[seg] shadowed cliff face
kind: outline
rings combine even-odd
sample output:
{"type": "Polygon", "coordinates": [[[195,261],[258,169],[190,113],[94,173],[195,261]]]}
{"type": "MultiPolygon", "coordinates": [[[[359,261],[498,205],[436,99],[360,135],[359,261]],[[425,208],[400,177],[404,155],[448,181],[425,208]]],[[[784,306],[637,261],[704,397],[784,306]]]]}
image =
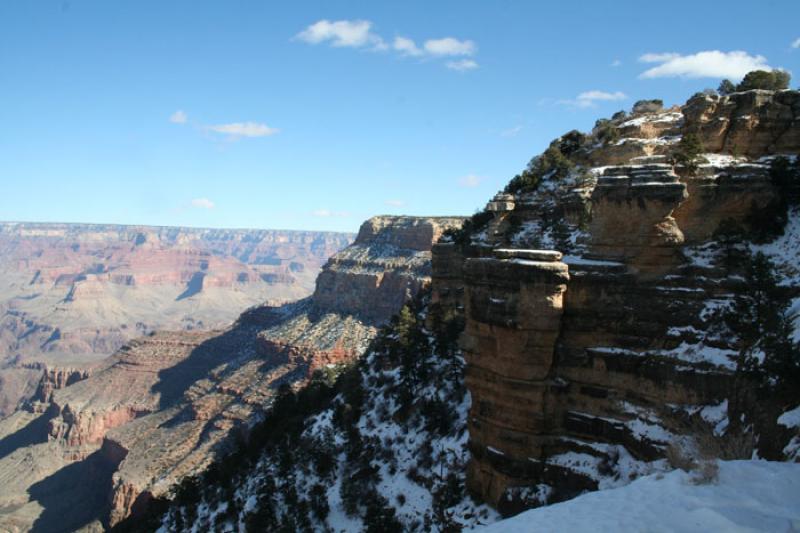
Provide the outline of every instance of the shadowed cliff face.
{"type": "MultiPolygon", "coordinates": [[[[0,492],[0,527],[16,524],[47,524],[63,508],[49,498],[50,487],[64,487],[66,472],[97,472],[107,505],[89,518],[64,511],[70,520],[116,523],[145,506],[150,497],[161,495],[182,478],[202,470],[265,413],[281,383],[299,387],[317,368],[348,362],[362,353],[382,322],[429,281],[431,241],[447,228],[461,223],[461,219],[429,219],[410,217],[376,217],[363,225],[371,229],[352,246],[338,253],[323,268],[315,296],[287,304],[255,306],[243,313],[235,324],[221,331],[157,332],[129,342],[85,375],[47,371],[35,399],[0,423],[0,478],[14,479],[0,492]],[[327,297],[348,286],[360,286],[359,299],[338,301],[327,297]],[[35,470],[19,473],[18,468],[27,461],[39,464],[35,470]]],[[[71,487],[78,495],[91,487],[71,487]]],[[[97,496],[86,492],[87,500],[97,496]]]]}
{"type": "MultiPolygon", "coordinates": [[[[467,361],[466,382],[472,398],[469,423],[471,461],[468,468],[468,486],[473,493],[505,513],[574,496],[582,491],[616,486],[642,474],[665,468],[665,448],[698,423],[724,428],[734,417],[736,338],[715,336],[709,332],[709,316],[741,289],[741,280],[724,267],[724,248],[713,239],[716,231],[725,225],[749,226],[751,213],[769,205],[777,193],[769,179],[770,159],[777,154],[796,155],[800,150],[800,92],[751,91],[723,97],[697,96],[680,108],[637,114],[614,121],[620,139],[605,144],[589,136],[571,158],[578,165],[559,181],[545,181],[534,191],[498,196],[488,206],[495,218],[466,244],[440,243],[433,250],[433,298],[448,314],[463,314],[467,325],[460,341],[467,361]],[[705,159],[693,175],[671,165],[667,156],[687,133],[696,133],[705,145],[705,159]],[[559,250],[549,254],[530,249],[559,250]]],[[[762,445],[761,454],[779,459],[791,433],[777,428],[778,406],[765,406],[757,429],[776,442],[762,445]]],[[[789,284],[796,283],[797,245],[790,254],[775,257],[789,284]]]]}
{"type": "Polygon", "coordinates": [[[0,417],[11,411],[19,401],[35,394],[38,375],[30,369],[36,363],[67,367],[81,363],[91,364],[115,352],[124,342],[157,329],[210,329],[224,327],[249,306],[266,301],[281,303],[310,295],[316,274],[330,256],[351,242],[352,236],[345,234],[257,230],[221,230],[135,226],[33,223],[0,223],[0,384],[0,417]]]}

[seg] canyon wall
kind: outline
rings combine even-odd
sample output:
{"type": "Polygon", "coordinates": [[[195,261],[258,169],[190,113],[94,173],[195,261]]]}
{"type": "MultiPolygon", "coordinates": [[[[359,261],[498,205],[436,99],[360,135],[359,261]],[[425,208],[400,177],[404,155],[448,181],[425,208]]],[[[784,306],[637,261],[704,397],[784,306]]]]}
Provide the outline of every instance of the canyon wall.
{"type": "Polygon", "coordinates": [[[326,260],[353,240],[351,234],[258,230],[233,230],[87,224],[28,223],[0,223],[0,384],[0,417],[12,411],[19,402],[35,394],[39,375],[30,370],[36,364],[67,368],[94,363],[115,352],[128,340],[158,329],[209,330],[227,325],[249,306],[267,301],[277,304],[308,296],[313,291],[315,277],[326,260]]]}
{"type": "MultiPolygon", "coordinates": [[[[742,280],[724,267],[724,247],[714,240],[715,231],[728,225],[750,226],[753,213],[765,208],[778,194],[769,179],[769,164],[774,154],[796,155],[800,150],[800,92],[751,91],[724,96],[696,95],[684,107],[636,113],[613,122],[620,139],[604,144],[589,136],[572,158],[578,164],[563,181],[542,184],[534,191],[500,195],[487,206],[495,218],[466,243],[442,242],[433,251],[433,300],[447,313],[464,316],[466,326],[460,342],[467,362],[466,383],[473,399],[468,421],[471,458],[468,468],[468,489],[506,514],[573,496],[583,491],[615,486],[662,467],[667,446],[687,433],[691,421],[724,429],[729,422],[728,404],[733,396],[738,348],[735,338],[715,336],[708,327],[711,314],[742,288],[742,280]],[[673,166],[667,156],[687,133],[697,133],[706,147],[703,161],[695,174],[673,166]]],[[[797,267],[797,250],[774,258],[784,272],[797,267]]],[[[781,455],[780,445],[765,445],[761,453],[781,455]]]]}
{"type": "Polygon", "coordinates": [[[430,278],[430,256],[432,246],[446,230],[459,227],[463,219],[456,217],[440,217],[423,219],[412,217],[375,217],[363,223],[354,244],[335,256],[327,263],[317,279],[313,300],[317,312],[333,312],[362,317],[367,320],[381,322],[389,319],[409,296],[415,294],[430,278]]]}
{"type": "MultiPolygon", "coordinates": [[[[127,343],[112,356],[94,366],[87,375],[48,370],[34,399],[0,423],[0,464],[0,478],[14,479],[0,494],[0,528],[16,524],[52,525],[52,504],[35,496],[30,487],[47,486],[71,471],[97,464],[104,475],[96,482],[104,487],[104,502],[86,524],[110,526],[143,509],[152,497],[161,496],[184,477],[201,471],[229,448],[269,407],[280,385],[301,386],[316,369],[350,362],[362,353],[382,323],[430,280],[431,242],[447,228],[460,226],[462,220],[409,217],[377,217],[365,222],[357,242],[332,257],[323,267],[313,296],[283,305],[259,305],[246,310],[233,325],[222,330],[154,332],[127,343]],[[359,299],[336,301],[332,295],[346,287],[360,287],[359,299]],[[35,463],[40,467],[20,473],[20,465],[35,463]]],[[[70,485],[69,489],[79,495],[84,488],[70,485]]]]}

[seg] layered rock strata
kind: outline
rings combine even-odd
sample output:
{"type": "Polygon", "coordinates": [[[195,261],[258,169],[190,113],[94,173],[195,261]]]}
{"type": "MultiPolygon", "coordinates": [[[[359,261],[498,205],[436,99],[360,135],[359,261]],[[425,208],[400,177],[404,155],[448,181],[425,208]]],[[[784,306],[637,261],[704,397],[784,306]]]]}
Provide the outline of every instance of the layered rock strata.
{"type": "Polygon", "coordinates": [[[89,377],[91,370],[84,368],[52,368],[45,365],[43,368],[43,375],[34,396],[31,400],[33,402],[46,403],[51,402],[54,390],[61,389],[78,382],[89,377]]]}
{"type": "MultiPolygon", "coordinates": [[[[468,489],[508,515],[528,506],[569,498],[583,491],[623,484],[637,475],[665,467],[663,459],[667,445],[689,433],[688,423],[724,427],[735,413],[727,408],[735,387],[736,340],[709,332],[709,316],[741,288],[741,279],[726,270],[722,253],[712,237],[726,225],[749,227],[752,213],[769,205],[777,193],[769,179],[769,159],[776,154],[795,155],[800,151],[797,91],[773,92],[756,91],[723,97],[696,96],[683,107],[635,113],[614,123],[622,139],[604,144],[590,139],[571,157],[578,165],[562,182],[544,183],[536,191],[495,197],[487,207],[495,218],[466,245],[446,241],[433,248],[433,300],[449,315],[463,316],[466,325],[461,341],[467,363],[466,382],[472,397],[469,425],[471,459],[468,468],[468,489]],[[697,174],[690,175],[668,163],[668,155],[684,133],[698,132],[708,148],[697,174]]],[[[780,446],[768,445],[761,452],[780,455],[780,446]]]]}
{"type": "Polygon", "coordinates": [[[389,319],[408,297],[416,293],[430,278],[430,256],[432,246],[446,230],[459,227],[464,219],[455,217],[425,218],[383,216],[370,219],[363,224],[353,245],[335,256],[327,263],[318,278],[313,298],[315,311],[319,313],[331,312],[356,316],[371,322],[382,322],[389,319]]]}
{"type": "MultiPolygon", "coordinates": [[[[472,395],[472,409],[470,415],[470,439],[477,452],[492,448],[488,443],[496,444],[499,435],[506,450],[528,455],[541,446],[540,437],[547,434],[548,426],[544,398],[545,383],[553,363],[554,347],[559,334],[564,294],[569,277],[567,265],[560,261],[561,253],[520,250],[498,250],[495,258],[474,258],[466,260],[464,268],[466,314],[468,318],[461,342],[467,364],[465,381],[472,395]]],[[[470,465],[471,479],[484,484],[479,490],[488,501],[498,502],[508,483],[491,476],[481,475],[483,458],[475,454],[470,465]]]]}
{"type": "Polygon", "coordinates": [[[256,230],[227,230],[90,224],[0,223],[0,413],[2,417],[35,394],[39,375],[29,370],[36,364],[62,368],[94,363],[110,355],[129,340],[158,329],[181,330],[207,330],[226,326],[248,307],[266,301],[278,304],[311,295],[316,275],[327,258],[352,242],[353,234],[256,230]]]}
{"type": "MultiPolygon", "coordinates": [[[[315,293],[321,295],[278,306],[263,305],[248,309],[231,328],[216,331],[156,332],[126,344],[83,379],[57,374],[45,379],[38,408],[19,411],[0,424],[0,477],[13,474],[20,464],[40,464],[0,492],[0,528],[13,524],[52,523],[47,501],[38,499],[28,490],[91,464],[102,464],[105,504],[96,506],[96,512],[86,524],[110,526],[143,509],[152,497],[162,495],[185,476],[199,472],[227,450],[235,438],[248,436],[248,428],[264,414],[281,384],[300,386],[317,369],[346,363],[361,355],[381,323],[430,280],[430,252],[432,241],[446,228],[460,223],[460,219],[429,219],[409,217],[377,217],[366,222],[353,248],[336,255],[325,265],[315,293]],[[332,298],[338,289],[359,286],[359,298],[340,302],[332,298]]],[[[70,487],[78,495],[87,487],[70,487]]]]}

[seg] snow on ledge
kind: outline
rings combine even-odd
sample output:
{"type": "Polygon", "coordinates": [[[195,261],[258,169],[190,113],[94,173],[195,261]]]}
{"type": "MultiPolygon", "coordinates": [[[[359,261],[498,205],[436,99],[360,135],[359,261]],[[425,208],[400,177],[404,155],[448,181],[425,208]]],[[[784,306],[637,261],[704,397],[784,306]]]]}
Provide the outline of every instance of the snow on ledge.
{"type": "Polygon", "coordinates": [[[617,267],[624,266],[624,263],[615,261],[603,260],[598,260],[588,259],[583,257],[571,255],[565,255],[562,260],[564,263],[577,265],[598,266],[602,266],[617,267]]]}
{"type": "Polygon", "coordinates": [[[531,510],[481,529],[481,531],[499,533],[555,532],[566,531],[573,533],[616,532],[704,532],[714,531],[737,532],[783,532],[800,530],[800,464],[760,461],[731,461],[719,463],[719,481],[714,484],[698,485],[692,483],[692,474],[677,470],[664,475],[655,474],[640,478],[623,487],[589,493],[568,501],[531,510]]]}
{"type": "Polygon", "coordinates": [[[646,123],[662,123],[677,122],[683,119],[683,114],[680,112],[666,112],[668,113],[650,114],[645,115],[632,119],[628,120],[620,124],[619,127],[622,128],[636,126],[640,126],[646,123]]]}
{"type": "Polygon", "coordinates": [[[800,406],[784,413],[778,418],[777,423],[788,428],[793,428],[800,427],[800,406]]]}

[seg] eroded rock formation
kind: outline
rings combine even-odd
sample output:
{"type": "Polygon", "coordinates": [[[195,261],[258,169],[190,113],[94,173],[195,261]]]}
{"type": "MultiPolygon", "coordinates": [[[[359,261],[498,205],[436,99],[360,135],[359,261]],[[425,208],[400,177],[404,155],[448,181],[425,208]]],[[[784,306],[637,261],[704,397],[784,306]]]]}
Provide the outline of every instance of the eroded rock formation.
{"type": "Polygon", "coordinates": [[[36,391],[31,401],[34,402],[46,403],[50,402],[54,391],[65,387],[87,378],[90,374],[90,370],[86,368],[54,368],[43,365],[33,365],[42,368],[43,374],[36,391]]]}
{"type": "Polygon", "coordinates": [[[11,412],[19,402],[37,393],[38,374],[29,370],[36,363],[56,367],[68,367],[94,363],[112,354],[127,341],[158,329],[206,330],[226,326],[249,306],[267,301],[277,304],[308,296],[313,291],[315,275],[330,256],[351,242],[353,235],[332,233],[253,230],[221,230],[139,226],[27,223],[0,223],[0,383],[0,417],[11,412]]]}
{"type": "Polygon", "coordinates": [[[430,255],[432,244],[448,229],[460,226],[462,218],[374,217],[363,224],[353,245],[331,259],[319,275],[313,299],[316,312],[334,312],[358,316],[370,321],[383,322],[393,315],[406,299],[430,279],[430,255]]]}
{"type": "MultiPolygon", "coordinates": [[[[469,490],[505,513],[570,497],[580,492],[627,482],[628,478],[658,468],[668,443],[687,432],[686,419],[694,417],[711,424],[727,424],[728,399],[733,395],[736,341],[708,333],[709,314],[732,296],[742,281],[728,274],[712,251],[714,233],[726,224],[749,226],[752,213],[767,206],[776,194],[768,176],[770,158],[777,154],[796,155],[800,150],[800,93],[752,91],[723,97],[696,96],[681,108],[641,111],[614,123],[621,138],[605,144],[590,140],[570,157],[579,165],[562,182],[546,183],[534,191],[496,197],[487,207],[495,219],[466,244],[442,243],[433,248],[433,301],[450,314],[463,314],[466,324],[461,343],[467,361],[466,382],[471,393],[469,490]],[[698,133],[706,147],[705,160],[693,176],[671,165],[666,157],[685,133],[698,133]]],[[[763,453],[780,455],[780,446],[768,445],[763,453]]]]}
{"type": "Polygon", "coordinates": [[[348,362],[362,353],[380,325],[430,280],[430,248],[444,229],[460,224],[460,219],[429,219],[410,217],[377,217],[365,223],[357,244],[333,257],[323,268],[315,296],[287,304],[257,306],[247,310],[231,328],[213,331],[156,332],[127,343],[111,357],[92,368],[89,376],[79,380],[69,372],[48,374],[41,387],[38,400],[0,423],[0,477],[13,475],[18,465],[34,462],[40,466],[19,476],[0,493],[0,526],[31,522],[47,514],[47,504],[25,495],[31,486],[46,483],[67,471],[92,463],[103,465],[106,504],[98,505],[91,523],[112,525],[143,508],[152,497],[161,495],[182,478],[202,470],[263,415],[280,384],[300,385],[318,368],[348,362]],[[337,301],[331,296],[346,287],[359,287],[359,298],[337,301]]]}

